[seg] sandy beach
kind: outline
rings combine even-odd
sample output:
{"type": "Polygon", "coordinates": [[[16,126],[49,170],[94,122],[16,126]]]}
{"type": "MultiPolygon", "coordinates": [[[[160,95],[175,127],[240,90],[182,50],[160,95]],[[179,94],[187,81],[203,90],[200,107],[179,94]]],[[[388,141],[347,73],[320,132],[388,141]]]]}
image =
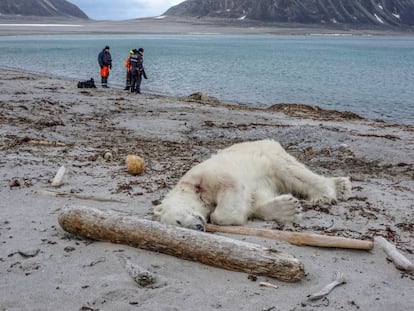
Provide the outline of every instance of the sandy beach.
{"type": "Polygon", "coordinates": [[[226,235],[232,238],[254,243],[293,254],[304,264],[306,273],[300,282],[290,283],[217,268],[163,254],[117,244],[93,241],[66,233],[57,222],[58,213],[65,206],[86,206],[147,219],[152,219],[152,209],[187,170],[208,157],[217,150],[237,142],[268,138],[277,140],[294,156],[318,173],[334,176],[351,176],[354,196],[348,201],[332,206],[312,206],[304,204],[304,218],[300,224],[282,227],[273,222],[251,221],[248,226],[268,229],[272,228],[371,240],[375,236],[382,236],[394,244],[409,260],[414,261],[414,219],[413,214],[414,190],[414,128],[358,118],[355,114],[321,110],[307,106],[275,106],[270,109],[254,109],[206,100],[164,97],[150,94],[133,95],[117,89],[77,89],[76,82],[22,72],[1,70],[0,120],[1,124],[0,160],[1,183],[0,196],[2,215],[0,223],[0,310],[301,310],[410,310],[414,303],[413,287],[414,274],[397,270],[378,247],[370,251],[300,247],[273,240],[247,236],[226,235]],[[119,259],[120,253],[132,262],[165,278],[168,284],[160,288],[140,288],[129,275],[119,259]],[[347,283],[335,288],[327,297],[311,302],[307,297],[329,283],[337,270],[343,273],[347,283]],[[125,171],[126,154],[135,154],[145,158],[147,166],[143,175],[132,176],[125,171]],[[49,184],[62,164],[67,170],[61,187],[53,188],[49,184]],[[65,193],[65,197],[45,196],[45,190],[65,193]],[[262,280],[277,285],[277,289],[258,286],[262,280]],[[114,202],[100,202],[97,198],[110,199],[114,202]],[[112,158],[103,159],[106,152],[111,152],[112,158]]]}

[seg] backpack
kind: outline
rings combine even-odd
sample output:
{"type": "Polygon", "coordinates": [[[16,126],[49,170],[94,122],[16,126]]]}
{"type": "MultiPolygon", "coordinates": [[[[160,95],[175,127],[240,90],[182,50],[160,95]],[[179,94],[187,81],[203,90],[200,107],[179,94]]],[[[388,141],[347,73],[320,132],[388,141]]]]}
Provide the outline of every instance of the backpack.
{"type": "Polygon", "coordinates": [[[96,86],[94,82],[94,79],[92,78],[89,80],[83,81],[79,81],[77,85],[78,88],[96,88],[96,86]]]}

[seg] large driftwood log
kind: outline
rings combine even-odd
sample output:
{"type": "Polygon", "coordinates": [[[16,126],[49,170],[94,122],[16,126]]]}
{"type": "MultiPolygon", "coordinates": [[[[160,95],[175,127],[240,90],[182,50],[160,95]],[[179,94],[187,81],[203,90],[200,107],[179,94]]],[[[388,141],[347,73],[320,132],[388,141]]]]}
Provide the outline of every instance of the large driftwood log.
{"type": "Polygon", "coordinates": [[[258,245],[198,231],[190,230],[130,216],[125,216],[109,211],[104,212],[96,209],[84,207],[67,207],[62,210],[58,217],[59,223],[64,230],[70,233],[97,240],[123,244],[163,253],[213,266],[235,271],[240,271],[257,275],[261,275],[275,278],[279,280],[291,282],[298,281],[304,276],[304,265],[292,255],[258,245]]]}
{"type": "Polygon", "coordinates": [[[277,230],[263,229],[235,226],[219,226],[211,224],[207,224],[205,229],[209,232],[216,232],[247,235],[263,237],[287,242],[296,245],[302,245],[324,247],[349,248],[352,249],[369,250],[373,249],[374,243],[370,241],[366,241],[362,240],[316,234],[312,233],[292,232],[277,230]]]}

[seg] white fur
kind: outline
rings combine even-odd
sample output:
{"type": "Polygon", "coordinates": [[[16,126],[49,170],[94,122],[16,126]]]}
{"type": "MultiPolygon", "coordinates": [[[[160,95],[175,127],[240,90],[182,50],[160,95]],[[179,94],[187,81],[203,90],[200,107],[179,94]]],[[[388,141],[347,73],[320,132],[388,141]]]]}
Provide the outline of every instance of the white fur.
{"type": "Polygon", "coordinates": [[[305,199],[315,204],[334,203],[338,200],[347,200],[351,194],[351,184],[348,177],[324,177],[311,171],[284,150],[277,141],[269,140],[262,140],[236,144],[217,153],[207,160],[188,171],[154,211],[154,215],[161,222],[199,230],[203,230],[206,221],[221,225],[244,225],[249,218],[256,218],[284,223],[295,222],[301,218],[299,202],[296,197],[305,199]]]}

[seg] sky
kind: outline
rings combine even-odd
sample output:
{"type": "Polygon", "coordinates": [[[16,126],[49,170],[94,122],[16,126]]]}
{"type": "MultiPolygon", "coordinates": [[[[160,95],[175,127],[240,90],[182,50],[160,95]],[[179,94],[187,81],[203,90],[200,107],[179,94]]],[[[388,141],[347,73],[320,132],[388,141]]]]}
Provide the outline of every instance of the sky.
{"type": "Polygon", "coordinates": [[[159,16],[172,6],[173,6],[184,1],[182,0],[67,0],[76,5],[93,20],[122,20],[138,18],[159,16]]]}

